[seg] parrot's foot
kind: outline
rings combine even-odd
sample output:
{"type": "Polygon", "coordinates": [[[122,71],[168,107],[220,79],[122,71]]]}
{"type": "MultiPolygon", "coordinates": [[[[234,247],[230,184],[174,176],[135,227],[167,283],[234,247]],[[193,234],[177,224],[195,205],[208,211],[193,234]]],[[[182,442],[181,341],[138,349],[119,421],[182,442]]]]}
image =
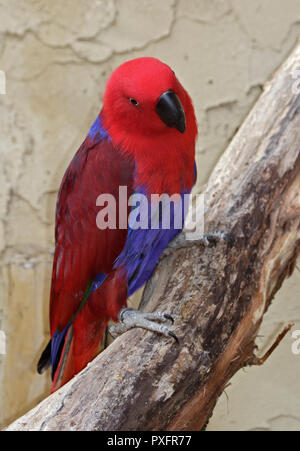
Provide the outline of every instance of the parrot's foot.
{"type": "Polygon", "coordinates": [[[171,337],[177,341],[177,344],[179,341],[175,334],[168,329],[169,328],[161,323],[170,321],[173,325],[174,321],[173,318],[169,315],[165,313],[158,312],[150,313],[143,313],[138,310],[133,309],[129,308],[123,308],[119,313],[119,318],[120,324],[114,326],[110,326],[109,331],[114,338],[118,336],[131,329],[138,327],[158,333],[165,335],[167,337],[171,337]]]}
{"type": "Polygon", "coordinates": [[[174,250],[196,246],[214,247],[220,242],[226,242],[229,246],[233,246],[233,241],[231,237],[226,233],[220,232],[209,234],[205,234],[198,238],[194,240],[190,240],[186,238],[186,233],[182,232],[172,241],[169,244],[162,255],[162,258],[172,254],[174,250]]]}

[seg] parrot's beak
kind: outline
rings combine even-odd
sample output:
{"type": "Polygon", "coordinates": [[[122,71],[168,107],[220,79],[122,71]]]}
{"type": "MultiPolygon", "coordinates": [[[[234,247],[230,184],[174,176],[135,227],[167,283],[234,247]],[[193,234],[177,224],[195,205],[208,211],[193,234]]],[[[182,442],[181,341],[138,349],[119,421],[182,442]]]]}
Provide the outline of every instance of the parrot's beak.
{"type": "Polygon", "coordinates": [[[160,117],[163,122],[169,127],[176,128],[179,132],[184,133],[186,129],[186,121],[185,114],[180,101],[177,95],[172,90],[168,90],[162,94],[158,100],[156,108],[157,113],[160,117]]]}

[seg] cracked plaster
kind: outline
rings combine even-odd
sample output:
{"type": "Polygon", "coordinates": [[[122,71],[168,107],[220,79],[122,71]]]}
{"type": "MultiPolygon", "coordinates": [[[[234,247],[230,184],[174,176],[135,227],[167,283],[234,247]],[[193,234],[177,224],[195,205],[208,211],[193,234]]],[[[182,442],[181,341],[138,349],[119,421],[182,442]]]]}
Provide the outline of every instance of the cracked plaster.
{"type": "MultiPolygon", "coordinates": [[[[0,98],[0,325],[7,335],[7,356],[0,356],[0,423],[6,424],[33,406],[44,397],[49,388],[49,375],[39,376],[35,374],[35,365],[48,333],[47,315],[54,230],[54,215],[57,190],[65,169],[99,111],[105,82],[111,71],[125,60],[146,55],[158,57],[172,66],[194,100],[199,126],[199,137],[197,149],[198,177],[197,190],[201,189],[214,165],[260,93],[263,85],[294,45],[300,31],[300,5],[298,0],[168,0],[161,1],[153,0],[47,0],[0,0],[0,69],[6,72],[8,93],[0,98]]],[[[278,352],[286,364],[282,384],[274,382],[268,390],[263,390],[267,378],[278,371],[279,363],[274,356],[268,363],[268,369],[261,368],[246,379],[240,371],[228,391],[230,409],[226,410],[224,394],[220,399],[209,427],[213,429],[232,428],[250,429],[299,428],[298,383],[293,375],[300,363],[288,351],[288,336],[278,352]],[[258,417],[255,401],[260,400],[258,417]],[[262,388],[256,391],[258,380],[262,388]]],[[[291,279],[293,286],[287,285],[285,294],[279,293],[275,317],[266,319],[268,338],[285,310],[287,320],[300,318],[297,296],[299,289],[299,274],[295,273],[291,279]],[[282,297],[289,298],[284,305],[282,297]]]]}

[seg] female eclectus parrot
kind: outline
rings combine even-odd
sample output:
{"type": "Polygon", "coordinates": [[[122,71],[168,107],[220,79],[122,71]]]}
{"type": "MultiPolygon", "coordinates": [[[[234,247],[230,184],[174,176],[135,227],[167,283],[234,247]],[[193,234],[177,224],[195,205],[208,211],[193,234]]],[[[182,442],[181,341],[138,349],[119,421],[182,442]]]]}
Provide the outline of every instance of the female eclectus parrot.
{"type": "Polygon", "coordinates": [[[135,327],[141,327],[175,337],[163,323],[172,319],[169,315],[161,313],[143,313],[126,307],[127,298],[149,279],[163,251],[183,228],[185,210],[180,225],[175,227],[174,213],[184,195],[190,193],[196,177],[195,156],[195,143],[197,135],[197,125],[192,101],[169,66],[154,58],[144,57],[126,62],[113,72],[106,86],[102,109],[86,138],[71,162],[62,180],[57,202],[55,239],[56,243],[53,268],[50,302],[50,319],[51,339],[38,362],[38,372],[42,373],[48,366],[52,365],[52,393],[64,384],[89,363],[98,354],[100,341],[110,319],[121,322],[122,331],[135,327]],[[132,194],[143,194],[151,203],[151,217],[158,216],[158,227],[136,227],[133,220],[120,224],[121,213],[129,218],[131,210],[128,201],[132,194]],[[116,216],[113,227],[99,229],[96,219],[100,210],[97,200],[100,194],[108,194],[116,200],[116,216]],[[150,201],[152,194],[172,196],[176,194],[169,227],[162,227],[162,203],[150,201]],[[126,187],[125,207],[119,197],[119,187],[126,187]]]}

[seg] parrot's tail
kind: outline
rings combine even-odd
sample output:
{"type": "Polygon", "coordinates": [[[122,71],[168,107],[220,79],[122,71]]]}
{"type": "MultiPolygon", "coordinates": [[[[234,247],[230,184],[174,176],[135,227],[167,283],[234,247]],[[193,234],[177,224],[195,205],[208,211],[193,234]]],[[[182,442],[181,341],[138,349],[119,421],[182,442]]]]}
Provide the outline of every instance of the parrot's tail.
{"type": "Polygon", "coordinates": [[[52,381],[51,394],[71,379],[84,368],[86,367],[88,363],[98,355],[100,348],[100,342],[108,323],[106,320],[101,320],[97,321],[92,324],[87,325],[86,324],[82,330],[82,324],[78,325],[76,319],[73,324],[69,326],[66,332],[58,363],[52,375],[53,383],[52,381]]]}
{"type": "Polygon", "coordinates": [[[105,320],[100,320],[95,322],[91,325],[85,325],[82,329],[82,324],[77,324],[76,319],[71,325],[67,326],[65,330],[60,333],[56,333],[45,349],[40,358],[37,368],[41,375],[51,364],[52,368],[52,381],[51,394],[67,382],[84,368],[99,352],[101,339],[109,322],[105,320]],[[84,331],[84,337],[82,331],[84,331]]]}
{"type": "Polygon", "coordinates": [[[127,293],[127,285],[124,271],[120,271],[120,275],[116,276],[114,271],[107,277],[96,277],[94,284],[89,283],[82,302],[76,313],[72,317],[66,326],[62,329],[58,328],[42,354],[38,364],[38,372],[42,374],[51,364],[52,370],[52,385],[51,392],[55,391],[83,369],[88,363],[96,357],[100,350],[100,342],[110,319],[116,322],[118,321],[118,312],[126,305],[127,293]],[[102,287],[99,291],[99,283],[102,287]]]}
{"type": "Polygon", "coordinates": [[[42,354],[38,362],[37,366],[37,370],[39,374],[41,374],[45,372],[49,367],[51,364],[51,344],[52,340],[50,340],[47,345],[42,354]]]}

